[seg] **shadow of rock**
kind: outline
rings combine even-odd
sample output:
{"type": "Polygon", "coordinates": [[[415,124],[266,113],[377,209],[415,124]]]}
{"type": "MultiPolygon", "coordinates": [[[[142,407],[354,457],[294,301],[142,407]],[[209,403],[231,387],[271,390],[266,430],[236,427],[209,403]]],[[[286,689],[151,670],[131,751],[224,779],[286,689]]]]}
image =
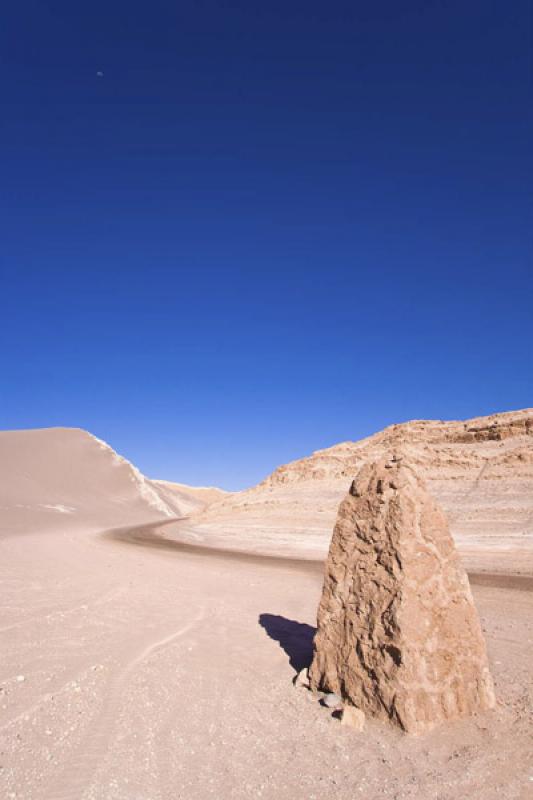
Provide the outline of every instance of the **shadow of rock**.
{"type": "Polygon", "coordinates": [[[270,638],[278,642],[289,658],[290,665],[298,672],[311,664],[313,653],[313,639],[316,631],[315,627],[288,619],[282,616],[264,613],[259,616],[259,624],[263,627],[270,638]]]}

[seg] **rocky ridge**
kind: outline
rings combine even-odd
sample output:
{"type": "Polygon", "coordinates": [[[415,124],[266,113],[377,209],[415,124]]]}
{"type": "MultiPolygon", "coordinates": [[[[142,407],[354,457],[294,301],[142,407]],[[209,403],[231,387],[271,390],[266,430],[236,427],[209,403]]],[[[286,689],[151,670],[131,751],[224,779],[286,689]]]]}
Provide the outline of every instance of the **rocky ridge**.
{"type": "Polygon", "coordinates": [[[495,556],[503,563],[509,558],[508,553],[520,553],[519,562],[526,571],[533,569],[533,408],[459,421],[415,421],[393,425],[360,441],[341,443],[280,467],[257,486],[214,503],[194,517],[196,524],[210,541],[246,549],[248,541],[266,552],[281,550],[314,558],[325,558],[338,507],[355,475],[364,464],[384,457],[392,451],[402,450],[446,512],[455,541],[470,564],[484,569],[495,556]]]}

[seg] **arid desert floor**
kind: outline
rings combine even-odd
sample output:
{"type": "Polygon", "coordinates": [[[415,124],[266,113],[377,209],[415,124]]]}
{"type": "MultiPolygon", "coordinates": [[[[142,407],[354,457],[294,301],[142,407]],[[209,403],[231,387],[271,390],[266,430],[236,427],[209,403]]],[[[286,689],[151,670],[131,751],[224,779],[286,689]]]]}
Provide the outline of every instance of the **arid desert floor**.
{"type": "MultiPolygon", "coordinates": [[[[163,508],[143,489],[140,500],[126,494],[139,488],[129,477],[123,484],[124,462],[114,462],[116,484],[94,514],[58,511],[57,506],[75,508],[75,486],[68,497],[39,495],[33,484],[34,504],[20,510],[20,498],[30,487],[27,467],[13,457],[8,472],[16,496],[5,489],[0,504],[4,512],[0,543],[1,616],[0,709],[0,797],[27,800],[193,800],[197,798],[414,798],[448,800],[459,798],[526,798],[533,795],[533,720],[532,716],[533,584],[528,547],[491,549],[484,539],[476,557],[476,537],[470,537],[465,560],[486,639],[498,698],[497,710],[437,728],[425,736],[409,736],[369,718],[362,734],[346,728],[306,690],[292,685],[297,669],[309,663],[323,570],[323,557],[309,558],[309,552],[265,547],[253,548],[254,525],[243,538],[240,551],[223,549],[223,521],[214,542],[206,541],[205,524],[195,514],[200,505],[191,494],[180,522],[177,506],[163,508]],[[112,505],[120,494],[125,503],[112,505]]],[[[107,469],[82,436],[80,457],[107,469]]],[[[91,507],[91,492],[83,492],[83,502],[91,507]]]]}

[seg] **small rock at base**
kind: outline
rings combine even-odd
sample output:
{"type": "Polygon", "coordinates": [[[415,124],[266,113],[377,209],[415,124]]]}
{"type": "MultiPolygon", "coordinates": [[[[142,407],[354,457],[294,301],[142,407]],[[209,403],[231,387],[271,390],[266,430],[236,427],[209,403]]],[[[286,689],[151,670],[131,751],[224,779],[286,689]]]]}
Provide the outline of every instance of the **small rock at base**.
{"type": "Polygon", "coordinates": [[[356,730],[361,731],[363,730],[365,722],[365,714],[359,709],[352,706],[344,706],[341,717],[341,724],[348,726],[356,730]]]}
{"type": "Polygon", "coordinates": [[[294,687],[300,687],[309,688],[308,668],[306,667],[299,671],[293,680],[294,687]]]}
{"type": "Polygon", "coordinates": [[[327,693],[323,700],[323,703],[326,707],[334,709],[338,707],[342,704],[342,699],[337,694],[333,693],[327,693]]]}

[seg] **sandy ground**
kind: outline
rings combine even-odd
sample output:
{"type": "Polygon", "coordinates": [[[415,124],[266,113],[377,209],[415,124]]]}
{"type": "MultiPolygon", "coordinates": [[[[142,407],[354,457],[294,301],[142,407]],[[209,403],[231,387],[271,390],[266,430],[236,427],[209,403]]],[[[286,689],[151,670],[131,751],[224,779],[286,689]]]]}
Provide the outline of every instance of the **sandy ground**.
{"type": "Polygon", "coordinates": [[[3,537],[0,541],[0,576],[2,583],[0,694],[0,797],[33,800],[163,800],[218,798],[405,798],[449,800],[459,798],[525,798],[533,796],[532,705],[533,597],[531,579],[486,575],[473,577],[473,588],[486,636],[499,699],[497,710],[414,739],[370,720],[363,735],[346,729],[305,691],[291,686],[295,670],[308,660],[321,582],[321,565],[292,560],[234,555],[180,547],[159,538],[166,529],[139,527],[106,535],[52,530],[3,537]]]}

